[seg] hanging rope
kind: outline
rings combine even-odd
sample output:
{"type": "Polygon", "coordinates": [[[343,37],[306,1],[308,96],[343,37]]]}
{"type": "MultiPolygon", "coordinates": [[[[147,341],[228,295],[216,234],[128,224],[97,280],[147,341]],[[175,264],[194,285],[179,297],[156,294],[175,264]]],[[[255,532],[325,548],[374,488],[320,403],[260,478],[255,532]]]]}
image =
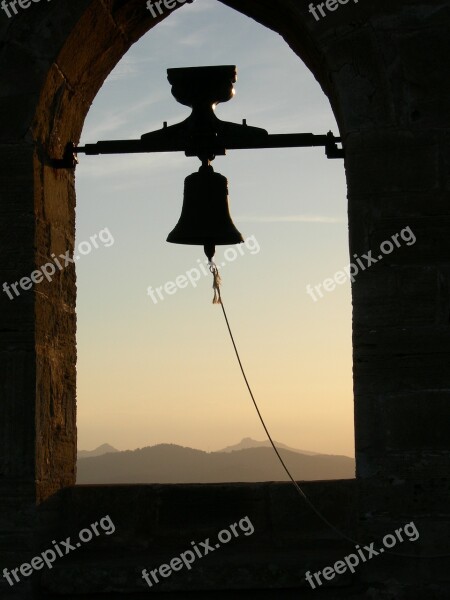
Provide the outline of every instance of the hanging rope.
{"type": "Polygon", "coordinates": [[[212,303],[215,304],[222,304],[221,299],[220,291],[221,279],[218,269],[214,262],[211,259],[209,262],[209,269],[213,276],[213,285],[214,295],[212,303]]]}
{"type": "MultiPolygon", "coordinates": [[[[260,411],[245,373],[229,322],[225,308],[222,300],[220,288],[221,280],[218,269],[216,265],[208,255],[209,263],[209,267],[214,279],[213,283],[214,295],[213,304],[220,304],[242,375],[256,411],[272,447],[278,458],[284,470],[298,493],[318,517],[340,537],[355,545],[360,546],[364,544],[348,536],[333,525],[315,506],[309,499],[295,480],[292,475],[281,456],[271,436],[260,411]]],[[[435,555],[423,555],[419,556],[415,555],[399,554],[385,550],[385,554],[402,558],[431,559],[444,558],[450,556],[449,554],[435,555]]]]}

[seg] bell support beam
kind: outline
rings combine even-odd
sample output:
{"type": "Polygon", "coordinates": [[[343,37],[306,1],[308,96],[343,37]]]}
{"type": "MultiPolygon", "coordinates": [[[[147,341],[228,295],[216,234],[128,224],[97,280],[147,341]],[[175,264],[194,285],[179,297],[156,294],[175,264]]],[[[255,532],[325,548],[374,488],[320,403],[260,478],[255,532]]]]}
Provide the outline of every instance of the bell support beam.
{"type": "MultiPolygon", "coordinates": [[[[118,140],[102,141],[77,147],[70,141],[66,148],[63,159],[53,161],[53,167],[58,168],[74,168],[77,163],[76,155],[82,153],[89,155],[112,154],[148,153],[169,152],[184,152],[188,156],[196,156],[200,153],[198,149],[188,148],[183,142],[175,143],[171,140],[148,140],[136,139],[134,140],[118,140]]],[[[208,147],[209,151],[216,156],[225,154],[227,150],[252,149],[294,148],[307,147],[324,147],[328,159],[344,158],[344,150],[336,145],[341,142],[341,137],[335,137],[331,132],[326,135],[318,135],[310,133],[268,134],[264,139],[248,141],[243,140],[227,141],[225,148],[220,144],[208,147]]]]}
{"type": "Polygon", "coordinates": [[[247,125],[245,118],[241,124],[220,120],[215,113],[216,104],[229,101],[234,95],[233,85],[236,81],[237,73],[236,65],[222,65],[220,66],[194,67],[168,69],[168,80],[172,87],[172,94],[178,102],[191,108],[193,112],[183,121],[170,126],[165,121],[163,128],[142,135],[140,139],[103,141],[79,147],[70,142],[66,146],[63,158],[49,161],[56,168],[74,168],[78,162],[76,155],[83,152],[88,155],[163,152],[172,152],[183,151],[186,156],[197,156],[204,165],[218,156],[225,155],[227,150],[302,147],[324,147],[328,158],[344,158],[344,150],[336,145],[342,140],[330,131],[327,135],[317,135],[309,133],[269,134],[265,129],[247,125]]]}
{"type": "MultiPolygon", "coordinates": [[[[293,133],[289,134],[268,134],[262,141],[229,141],[226,145],[225,150],[242,149],[252,149],[302,147],[332,147],[336,144],[336,152],[342,152],[343,158],[343,150],[337,147],[337,143],[341,142],[341,138],[337,137],[330,133],[327,135],[318,135],[310,133],[293,133]]],[[[119,140],[103,141],[79,147],[73,146],[73,153],[84,153],[88,155],[108,154],[158,152],[166,152],[187,151],[186,146],[182,144],[165,143],[161,141],[151,143],[138,139],[134,140],[119,140]]]]}

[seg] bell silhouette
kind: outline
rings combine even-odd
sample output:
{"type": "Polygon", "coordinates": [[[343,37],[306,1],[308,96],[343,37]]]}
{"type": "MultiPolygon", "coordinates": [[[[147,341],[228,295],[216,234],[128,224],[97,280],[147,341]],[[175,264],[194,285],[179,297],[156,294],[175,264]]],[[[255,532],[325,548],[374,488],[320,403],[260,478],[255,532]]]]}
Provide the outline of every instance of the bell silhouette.
{"type": "Polygon", "coordinates": [[[228,183],[226,177],[214,171],[212,166],[202,165],[197,173],[190,174],[185,180],[183,207],[180,218],[177,224],[167,237],[167,241],[171,243],[194,245],[201,245],[205,247],[205,251],[210,261],[214,253],[215,245],[230,245],[240,243],[244,241],[241,234],[234,225],[230,215],[228,203],[228,183]]]}

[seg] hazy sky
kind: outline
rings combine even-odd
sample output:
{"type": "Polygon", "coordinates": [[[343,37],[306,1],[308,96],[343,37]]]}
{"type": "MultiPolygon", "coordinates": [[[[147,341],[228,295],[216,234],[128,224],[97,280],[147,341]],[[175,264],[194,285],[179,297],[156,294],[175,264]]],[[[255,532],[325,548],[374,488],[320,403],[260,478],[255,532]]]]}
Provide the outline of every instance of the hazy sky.
{"type": "MultiPolygon", "coordinates": [[[[78,448],[91,449],[107,441],[119,449],[131,449],[166,442],[212,451],[237,442],[243,437],[266,438],[245,387],[219,306],[212,305],[212,277],[201,275],[199,281],[154,302],[147,292],[149,286],[155,289],[197,267],[204,257],[201,247],[174,245],[164,241],[180,217],[184,177],[197,170],[200,162],[181,153],[102,156],[81,156],[76,173],[77,201],[77,245],[107,227],[115,243],[102,245],[78,261],[78,448]]],[[[216,263],[224,263],[222,295],[247,374],[273,438],[291,446],[319,452],[354,455],[350,285],[348,281],[316,302],[306,293],[306,284],[319,284],[349,263],[346,191],[343,160],[326,160],[323,148],[232,151],[214,161],[214,169],[229,178],[230,208],[234,222],[248,242],[241,253],[218,246],[216,263]]],[[[219,118],[266,128],[270,133],[338,131],[328,100],[309,71],[280,36],[213,0],[197,0],[178,9],[134,45],[105,82],[87,116],[81,144],[103,139],[138,138],[141,134],[181,120],[191,112],[172,98],[165,70],[171,67],[231,64],[239,68],[235,99],[216,108],[219,118]]]]}

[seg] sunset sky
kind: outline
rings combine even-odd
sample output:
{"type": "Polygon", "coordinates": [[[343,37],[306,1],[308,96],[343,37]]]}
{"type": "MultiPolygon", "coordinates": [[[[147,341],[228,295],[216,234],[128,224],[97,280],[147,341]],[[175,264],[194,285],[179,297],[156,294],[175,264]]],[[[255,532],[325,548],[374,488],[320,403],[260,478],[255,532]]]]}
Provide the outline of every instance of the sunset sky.
{"type": "MultiPolygon", "coordinates": [[[[115,242],[91,252],[77,263],[78,291],[78,448],[90,449],[107,442],[122,450],[169,442],[213,452],[249,436],[262,441],[266,437],[242,379],[220,307],[212,304],[212,277],[202,275],[195,288],[191,284],[155,303],[147,293],[199,266],[204,259],[202,247],[174,245],[164,241],[180,216],[184,178],[199,168],[198,158],[186,158],[183,153],[101,156],[80,155],[76,175],[77,201],[77,245],[107,227],[115,242]]],[[[354,456],[350,286],[347,282],[314,303],[305,286],[318,284],[349,264],[346,186],[343,160],[327,160],[323,149],[234,150],[214,161],[213,167],[229,179],[230,210],[236,226],[251,242],[237,255],[223,246],[217,248],[216,261],[221,266],[223,299],[247,375],[273,438],[298,449],[354,456]]],[[[212,65],[238,65],[235,99],[216,108],[218,118],[265,128],[271,133],[339,131],[329,103],[316,80],[280,36],[214,0],[198,0],[182,6],[135,44],[110,75],[94,101],[85,124],[80,144],[110,139],[138,138],[142,134],[183,120],[191,111],[173,99],[165,70],[172,67],[212,65]]]]}

